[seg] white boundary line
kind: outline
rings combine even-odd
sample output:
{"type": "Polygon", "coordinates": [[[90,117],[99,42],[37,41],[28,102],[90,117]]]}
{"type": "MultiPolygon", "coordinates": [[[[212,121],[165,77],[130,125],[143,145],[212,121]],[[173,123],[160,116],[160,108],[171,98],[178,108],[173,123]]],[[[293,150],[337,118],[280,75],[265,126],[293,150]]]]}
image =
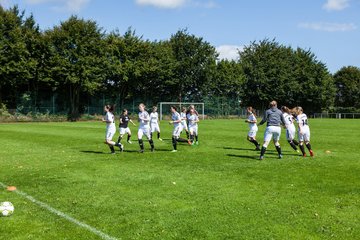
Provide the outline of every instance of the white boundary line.
{"type": "MultiPolygon", "coordinates": [[[[14,192],[19,195],[25,198],[35,204],[47,210],[52,213],[61,217],[76,225],[85,229],[91,232],[105,240],[117,240],[117,238],[110,236],[95,228],[89,225],[79,221],[76,219],[52,207],[47,204],[36,199],[30,195],[29,195],[24,192],[17,190],[16,190],[12,192],[14,192]]],[[[1,182],[0,181],[0,186],[4,188],[8,186],[1,182]]]]}

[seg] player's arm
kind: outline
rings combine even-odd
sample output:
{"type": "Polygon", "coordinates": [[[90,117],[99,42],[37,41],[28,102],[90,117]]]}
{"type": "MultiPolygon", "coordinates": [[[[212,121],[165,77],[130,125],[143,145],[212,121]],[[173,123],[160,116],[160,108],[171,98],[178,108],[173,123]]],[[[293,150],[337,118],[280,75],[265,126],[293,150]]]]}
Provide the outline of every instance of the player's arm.
{"type": "Polygon", "coordinates": [[[265,112],[264,116],[260,123],[259,124],[259,125],[263,125],[267,120],[267,113],[265,112]]]}
{"type": "Polygon", "coordinates": [[[136,125],[130,118],[129,120],[135,127],[136,125]]]}

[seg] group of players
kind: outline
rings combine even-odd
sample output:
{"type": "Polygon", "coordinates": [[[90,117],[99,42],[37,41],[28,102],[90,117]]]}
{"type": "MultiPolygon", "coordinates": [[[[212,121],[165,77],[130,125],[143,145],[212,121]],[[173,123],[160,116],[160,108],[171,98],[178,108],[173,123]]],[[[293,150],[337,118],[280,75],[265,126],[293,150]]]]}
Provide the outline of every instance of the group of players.
{"type": "MultiPolygon", "coordinates": [[[[194,105],[190,105],[188,109],[183,106],[181,113],[177,112],[176,106],[171,106],[170,110],[171,112],[171,120],[168,124],[173,124],[172,141],[173,148],[172,152],[177,152],[177,142],[184,142],[190,145],[198,145],[198,127],[199,117],[194,105]],[[187,137],[186,139],[179,137],[183,130],[186,132],[187,137]]],[[[119,130],[120,134],[116,143],[112,140],[116,132],[115,118],[114,113],[114,106],[110,105],[105,105],[104,110],[106,113],[102,121],[106,123],[105,142],[109,147],[113,155],[115,152],[114,146],[118,146],[121,152],[124,150],[124,146],[121,142],[122,138],[127,134],[127,142],[131,145],[131,131],[128,125],[130,121],[135,127],[136,125],[129,117],[127,109],[124,109],[120,117],[119,130]]],[[[153,133],[157,133],[158,140],[161,141],[160,134],[159,117],[156,106],[153,107],[150,114],[145,110],[145,106],[142,102],[139,106],[138,120],[139,126],[137,135],[140,148],[139,152],[144,153],[144,147],[143,136],[146,137],[150,145],[152,153],[155,149],[153,138],[153,133]]]]}
{"type": "Polygon", "coordinates": [[[309,151],[311,157],[313,157],[314,153],[311,147],[310,140],[310,128],[309,128],[307,115],[303,111],[302,107],[299,106],[291,109],[285,106],[282,106],[280,111],[277,107],[277,101],[271,101],[269,105],[269,109],[265,112],[264,116],[259,125],[261,125],[267,122],[267,126],[264,135],[264,142],[261,147],[256,138],[256,134],[258,130],[257,121],[255,111],[252,107],[247,107],[248,117],[245,122],[249,124],[250,129],[246,138],[256,146],[256,150],[260,150],[260,160],[264,160],[264,155],[269,144],[272,138],[280,159],[282,157],[282,153],[279,141],[281,133],[281,125],[286,129],[286,138],[292,148],[298,152],[297,145],[300,149],[303,157],[306,157],[305,146],[309,151]],[[298,126],[298,141],[295,139],[296,133],[294,122],[297,122],[298,126]]]}

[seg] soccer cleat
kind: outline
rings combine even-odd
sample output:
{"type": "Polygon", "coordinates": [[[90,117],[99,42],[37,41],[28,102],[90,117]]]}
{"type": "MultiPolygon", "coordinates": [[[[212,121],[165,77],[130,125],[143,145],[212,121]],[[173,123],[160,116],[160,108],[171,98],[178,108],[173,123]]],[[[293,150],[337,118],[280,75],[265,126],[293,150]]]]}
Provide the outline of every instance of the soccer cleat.
{"type": "Polygon", "coordinates": [[[283,157],[280,153],[278,157],[280,159],[282,159],[283,157]]]}
{"type": "Polygon", "coordinates": [[[144,150],[139,150],[139,153],[144,153],[144,150]]]}
{"type": "Polygon", "coordinates": [[[310,156],[313,157],[314,156],[314,152],[312,150],[308,151],[310,152],[310,156]]]}
{"type": "Polygon", "coordinates": [[[187,141],[189,145],[192,145],[192,143],[190,139],[187,141]]]}
{"type": "Polygon", "coordinates": [[[255,152],[256,151],[260,151],[261,149],[260,150],[260,145],[256,146],[255,152]]]}
{"type": "Polygon", "coordinates": [[[306,157],[306,154],[301,155],[304,157],[306,157]]]}
{"type": "Polygon", "coordinates": [[[177,150],[173,150],[170,152],[174,153],[178,151],[177,150]]]}
{"type": "Polygon", "coordinates": [[[116,154],[115,151],[114,152],[110,152],[110,154],[116,154]]]}
{"type": "Polygon", "coordinates": [[[163,141],[163,139],[162,138],[158,138],[159,141],[163,141]]]}
{"type": "Polygon", "coordinates": [[[195,144],[198,145],[199,145],[199,142],[197,140],[195,144]]]}
{"type": "Polygon", "coordinates": [[[264,158],[264,156],[260,156],[259,160],[263,160],[264,158]]]}
{"type": "Polygon", "coordinates": [[[151,148],[151,152],[154,152],[156,150],[153,148],[151,148]]]}
{"type": "Polygon", "coordinates": [[[297,149],[296,152],[299,153],[301,152],[297,149]]]}
{"type": "Polygon", "coordinates": [[[119,146],[121,152],[125,151],[124,150],[124,146],[122,145],[119,146]]]}
{"type": "Polygon", "coordinates": [[[132,141],[130,140],[126,142],[130,143],[128,144],[132,144],[132,141]]]}

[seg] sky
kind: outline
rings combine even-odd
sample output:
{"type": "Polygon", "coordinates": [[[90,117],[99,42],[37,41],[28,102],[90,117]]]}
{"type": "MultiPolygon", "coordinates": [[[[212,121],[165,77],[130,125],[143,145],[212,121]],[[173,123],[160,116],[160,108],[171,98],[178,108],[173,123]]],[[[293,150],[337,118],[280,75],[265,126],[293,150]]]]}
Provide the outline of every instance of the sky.
{"type": "Polygon", "coordinates": [[[252,42],[266,39],[274,39],[281,44],[295,48],[310,49],[321,62],[325,63],[331,73],[338,71],[341,67],[350,65],[360,67],[360,0],[0,0],[0,4],[6,8],[16,4],[28,14],[32,13],[42,30],[49,29],[63,21],[67,20],[71,15],[76,15],[81,18],[95,20],[107,33],[117,29],[124,34],[130,26],[136,34],[150,40],[163,40],[168,39],[179,30],[187,28],[188,32],[202,38],[216,48],[221,58],[232,59],[238,59],[238,51],[252,42]]]}

